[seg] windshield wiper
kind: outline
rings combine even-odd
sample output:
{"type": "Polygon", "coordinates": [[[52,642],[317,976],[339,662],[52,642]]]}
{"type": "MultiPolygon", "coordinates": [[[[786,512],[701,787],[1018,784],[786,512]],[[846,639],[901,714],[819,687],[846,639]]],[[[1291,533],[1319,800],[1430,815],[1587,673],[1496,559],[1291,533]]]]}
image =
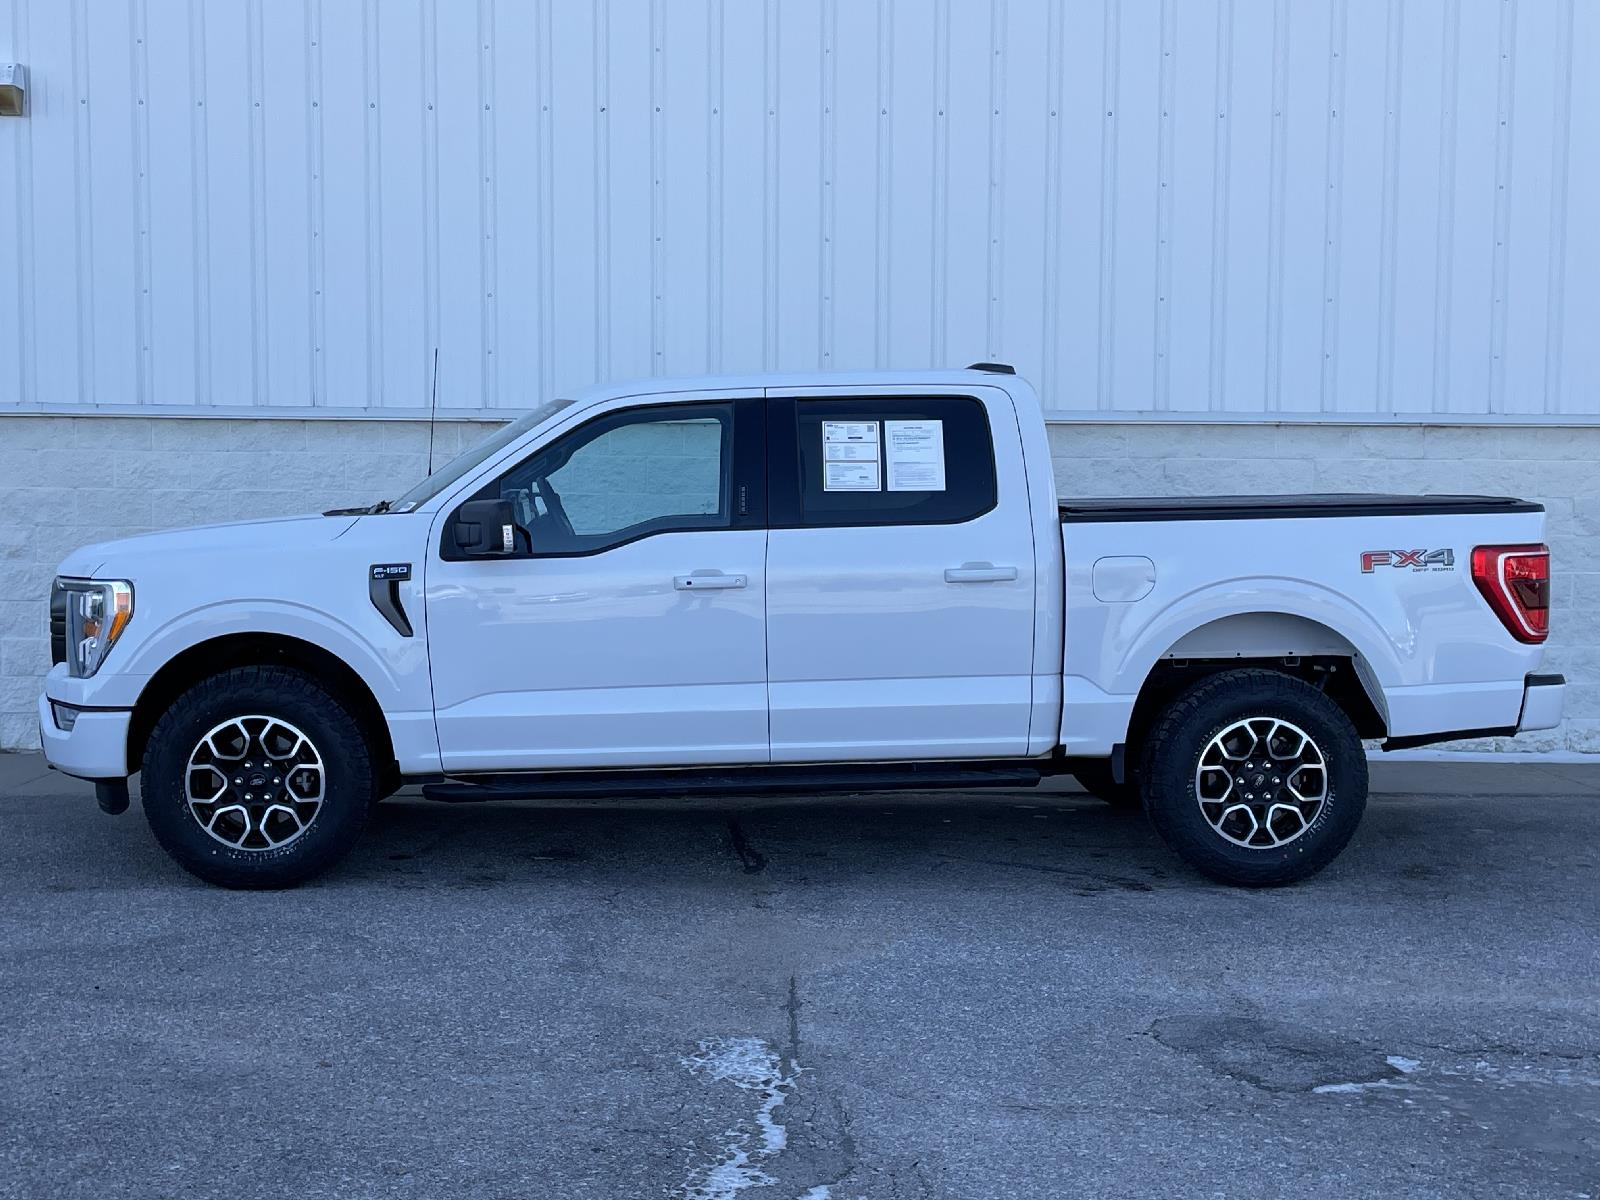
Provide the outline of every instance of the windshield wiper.
{"type": "Polygon", "coordinates": [[[337,508],[323,511],[323,516],[347,516],[374,515],[389,512],[392,507],[393,501],[385,499],[368,506],[337,508]]]}

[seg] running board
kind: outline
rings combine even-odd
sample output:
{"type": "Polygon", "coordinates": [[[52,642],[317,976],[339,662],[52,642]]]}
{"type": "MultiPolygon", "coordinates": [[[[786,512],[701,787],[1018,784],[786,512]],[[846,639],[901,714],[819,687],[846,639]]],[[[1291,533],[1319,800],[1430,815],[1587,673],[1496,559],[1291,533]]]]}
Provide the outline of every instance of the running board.
{"type": "Polygon", "coordinates": [[[670,797],[694,795],[748,795],[778,793],[870,792],[874,791],[964,789],[987,787],[1033,787],[1041,781],[1044,771],[1033,765],[940,762],[847,766],[831,764],[644,770],[547,772],[461,776],[422,785],[424,799],[450,803],[470,803],[496,800],[670,797]]]}

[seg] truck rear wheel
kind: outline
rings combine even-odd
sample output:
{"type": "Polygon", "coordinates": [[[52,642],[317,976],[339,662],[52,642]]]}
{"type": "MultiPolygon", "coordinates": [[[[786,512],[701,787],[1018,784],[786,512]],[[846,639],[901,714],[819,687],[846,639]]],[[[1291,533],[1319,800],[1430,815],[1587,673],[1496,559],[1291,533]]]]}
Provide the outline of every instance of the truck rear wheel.
{"type": "Polygon", "coordinates": [[[1367,798],[1367,763],[1358,734],[1346,713],[1328,697],[1303,681],[1271,670],[1249,669],[1219,673],[1201,681],[1174,701],[1149,732],[1142,764],[1146,811],[1161,837],[1177,854],[1202,873],[1221,882],[1252,887],[1284,885],[1306,879],[1328,865],[1346,847],[1361,818],[1367,798]]]}
{"type": "Polygon", "coordinates": [[[141,796],[146,817],[159,843],[187,870],[205,881],[231,888],[276,888],[292,886],[323,872],[349,852],[363,828],[378,793],[368,747],[356,720],[331,693],[306,674],[278,666],[238,667],[199,682],[175,701],[151,733],[142,769],[141,796]]]}

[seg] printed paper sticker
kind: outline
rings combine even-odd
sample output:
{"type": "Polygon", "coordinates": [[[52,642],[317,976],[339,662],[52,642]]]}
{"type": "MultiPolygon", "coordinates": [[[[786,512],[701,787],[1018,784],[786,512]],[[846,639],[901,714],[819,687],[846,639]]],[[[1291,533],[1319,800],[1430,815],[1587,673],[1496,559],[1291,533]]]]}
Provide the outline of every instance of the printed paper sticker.
{"type": "Polygon", "coordinates": [[[827,442],[825,446],[825,460],[834,462],[857,461],[876,461],[878,454],[878,448],[875,442],[870,444],[851,442],[827,442]]]}
{"type": "Polygon", "coordinates": [[[885,424],[888,490],[895,492],[929,492],[946,490],[945,464],[942,420],[889,420],[885,424]]]}
{"type": "Polygon", "coordinates": [[[869,462],[825,462],[824,491],[881,491],[878,461],[874,460],[869,462]]]}
{"type": "Polygon", "coordinates": [[[879,437],[880,423],[876,421],[826,421],[822,423],[824,451],[824,491],[882,491],[882,484],[879,456],[879,437]]]}
{"type": "Polygon", "coordinates": [[[824,442],[864,442],[876,446],[878,439],[879,422],[875,421],[843,422],[839,421],[824,421],[823,426],[823,434],[824,442]]]}

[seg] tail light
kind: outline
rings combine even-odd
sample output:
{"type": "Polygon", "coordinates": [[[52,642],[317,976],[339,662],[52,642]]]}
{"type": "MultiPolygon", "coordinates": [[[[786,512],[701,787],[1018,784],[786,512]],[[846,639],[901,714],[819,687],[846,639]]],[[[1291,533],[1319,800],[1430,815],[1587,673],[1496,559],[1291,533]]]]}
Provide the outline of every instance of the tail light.
{"type": "Polygon", "coordinates": [[[1500,545],[1476,547],[1472,553],[1472,576],[1475,584],[1506,628],[1518,641],[1532,644],[1544,642],[1548,636],[1550,580],[1549,551],[1546,545],[1500,545]]]}

